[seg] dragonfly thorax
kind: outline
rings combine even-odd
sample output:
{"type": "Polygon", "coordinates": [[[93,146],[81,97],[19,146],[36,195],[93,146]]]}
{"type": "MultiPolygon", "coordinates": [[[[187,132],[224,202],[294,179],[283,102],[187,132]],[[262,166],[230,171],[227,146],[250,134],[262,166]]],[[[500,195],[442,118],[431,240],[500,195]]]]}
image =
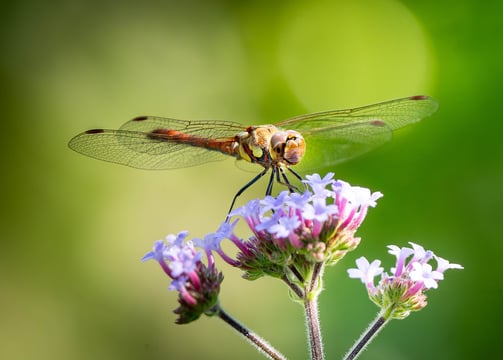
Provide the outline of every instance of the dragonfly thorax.
{"type": "Polygon", "coordinates": [[[236,137],[239,144],[239,154],[240,158],[250,162],[259,164],[266,168],[273,167],[279,167],[283,165],[294,165],[300,162],[305,152],[305,140],[299,132],[291,130],[283,131],[272,125],[265,125],[261,126],[249,127],[246,132],[242,132],[236,137]]]}

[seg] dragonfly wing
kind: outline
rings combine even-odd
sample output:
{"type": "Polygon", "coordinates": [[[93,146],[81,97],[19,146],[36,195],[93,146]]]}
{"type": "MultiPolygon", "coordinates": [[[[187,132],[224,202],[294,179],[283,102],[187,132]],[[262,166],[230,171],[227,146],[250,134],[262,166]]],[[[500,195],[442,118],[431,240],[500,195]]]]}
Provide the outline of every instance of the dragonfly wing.
{"type": "Polygon", "coordinates": [[[361,107],[352,109],[329,111],[305,115],[286,120],[276,125],[286,128],[299,131],[306,139],[307,146],[306,155],[302,161],[300,168],[313,168],[340,163],[365,153],[377,147],[390,140],[393,131],[407,125],[418,121],[436,111],[438,104],[434,99],[426,96],[414,96],[361,107]]]}
{"type": "Polygon", "coordinates": [[[425,117],[429,116],[437,110],[438,104],[435,99],[427,96],[413,96],[405,98],[393,100],[371,105],[350,109],[338,110],[322,112],[304,115],[288,119],[277,124],[277,126],[299,131],[301,133],[326,129],[329,128],[371,121],[379,121],[385,123],[392,131],[418,121],[425,117]]]}
{"type": "Polygon", "coordinates": [[[139,117],[126,123],[118,130],[106,130],[100,129],[92,130],[79,134],[70,141],[69,147],[78,152],[97,159],[121,164],[136,168],[147,169],[172,169],[192,166],[225,159],[227,156],[219,152],[179,142],[169,141],[160,137],[154,137],[150,135],[153,130],[168,129],[180,131],[186,134],[197,136],[202,138],[226,140],[230,141],[236,133],[243,130],[243,126],[237,123],[219,121],[188,121],[156,117],[139,117]]]}
{"type": "Polygon", "coordinates": [[[82,133],[73,138],[69,143],[70,148],[84,155],[97,159],[142,169],[172,169],[193,166],[213,161],[223,160],[229,157],[223,154],[203,148],[168,142],[156,139],[149,138],[145,133],[120,130],[102,130],[100,129],[82,133]]]}
{"type": "Polygon", "coordinates": [[[151,116],[142,116],[131,120],[122,125],[120,130],[134,131],[148,133],[160,129],[167,129],[180,131],[186,134],[210,139],[227,138],[233,137],[238,133],[245,130],[245,126],[239,123],[228,121],[219,121],[199,120],[195,121],[187,120],[182,120],[151,116]]]}
{"type": "Polygon", "coordinates": [[[357,123],[353,123],[349,126],[345,126],[334,127],[322,130],[315,130],[306,135],[306,154],[297,168],[301,171],[312,170],[325,166],[338,164],[359,156],[383,144],[391,139],[392,135],[392,129],[385,124],[372,121],[362,121],[357,123]]]}

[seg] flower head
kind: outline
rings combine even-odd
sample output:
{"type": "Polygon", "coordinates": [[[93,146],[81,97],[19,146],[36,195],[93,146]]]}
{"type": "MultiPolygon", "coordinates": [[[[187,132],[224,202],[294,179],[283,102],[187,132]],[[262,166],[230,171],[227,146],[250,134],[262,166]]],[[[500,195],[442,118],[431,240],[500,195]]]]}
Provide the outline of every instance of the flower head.
{"type": "Polygon", "coordinates": [[[239,249],[237,261],[229,261],[229,257],[223,257],[225,261],[244,270],[246,278],[253,279],[265,275],[280,277],[284,275],[286,267],[306,268],[305,263],[311,264],[315,263],[334,264],[359,244],[360,238],[353,236],[364,219],[368,206],[375,206],[377,199],[383,195],[379,192],[373,193],[367,189],[353,186],[343,181],[333,179],[333,172],[322,178],[317,174],[308,176],[303,181],[309,189],[302,193],[281,192],[277,197],[267,196],[261,200],[252,200],[242,207],[233,211],[230,216],[243,218],[253,235],[247,240],[240,239],[234,233],[226,235],[239,249]]]}
{"type": "Polygon", "coordinates": [[[443,280],[445,269],[464,269],[460,264],[451,264],[446,260],[435,255],[432,251],[426,250],[418,244],[410,243],[413,248],[400,248],[394,245],[388,246],[390,254],[396,257],[395,267],[392,267],[390,273],[383,273],[378,259],[369,264],[368,260],[362,257],[356,261],[357,269],[348,269],[348,273],[351,278],[359,278],[366,286],[370,299],[381,308],[381,315],[386,318],[405,318],[413,311],[419,311],[427,305],[425,292],[429,289],[438,287],[438,281],[443,280]],[[432,259],[436,259],[437,265],[435,271],[429,263],[432,259]],[[374,277],[381,274],[381,279],[376,287],[374,283],[374,277]]]}
{"type": "Polygon", "coordinates": [[[153,260],[157,261],[163,270],[171,279],[169,289],[179,292],[179,302],[180,306],[174,312],[180,315],[176,323],[187,323],[196,320],[202,313],[211,314],[211,310],[217,303],[220,284],[223,279],[222,274],[218,272],[214,265],[214,261],[212,255],[207,253],[208,261],[208,267],[202,262],[203,252],[195,250],[194,242],[185,240],[189,232],[184,231],[175,235],[171,234],[167,236],[165,241],[159,240],[154,243],[153,250],[145,255],[141,261],[153,260]]]}

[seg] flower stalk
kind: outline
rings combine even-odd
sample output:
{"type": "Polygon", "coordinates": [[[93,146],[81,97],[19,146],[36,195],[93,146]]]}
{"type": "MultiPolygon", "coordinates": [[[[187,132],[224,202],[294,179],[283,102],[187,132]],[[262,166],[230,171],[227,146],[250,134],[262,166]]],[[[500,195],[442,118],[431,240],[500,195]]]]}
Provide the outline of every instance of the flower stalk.
{"type": "Polygon", "coordinates": [[[344,357],[344,360],[352,360],[357,358],[366,347],[373,339],[390,319],[387,320],[383,317],[380,314],[370,325],[356,342],[353,346],[344,357]]]}
{"type": "Polygon", "coordinates": [[[232,317],[220,307],[216,311],[220,319],[221,319],[229,325],[253,345],[258,351],[262,353],[269,358],[275,360],[284,360],[287,358],[273,347],[266,341],[255,333],[251,331],[241,324],[235,319],[232,317]]]}
{"type": "Polygon", "coordinates": [[[318,307],[318,294],[308,293],[304,300],[304,307],[310,352],[311,360],[320,360],[324,359],[324,355],[323,344],[320,326],[318,307]]]}

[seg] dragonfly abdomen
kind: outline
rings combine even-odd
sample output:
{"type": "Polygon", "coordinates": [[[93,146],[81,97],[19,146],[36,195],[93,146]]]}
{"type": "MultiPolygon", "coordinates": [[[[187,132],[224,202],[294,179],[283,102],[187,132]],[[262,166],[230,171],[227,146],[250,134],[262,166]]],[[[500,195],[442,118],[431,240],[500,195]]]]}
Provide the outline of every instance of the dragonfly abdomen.
{"type": "Polygon", "coordinates": [[[210,150],[216,151],[236,157],[239,156],[237,150],[239,146],[235,138],[214,139],[201,137],[196,135],[188,134],[181,131],[170,129],[164,129],[160,128],[152,131],[148,134],[149,138],[162,141],[203,148],[210,150]]]}

